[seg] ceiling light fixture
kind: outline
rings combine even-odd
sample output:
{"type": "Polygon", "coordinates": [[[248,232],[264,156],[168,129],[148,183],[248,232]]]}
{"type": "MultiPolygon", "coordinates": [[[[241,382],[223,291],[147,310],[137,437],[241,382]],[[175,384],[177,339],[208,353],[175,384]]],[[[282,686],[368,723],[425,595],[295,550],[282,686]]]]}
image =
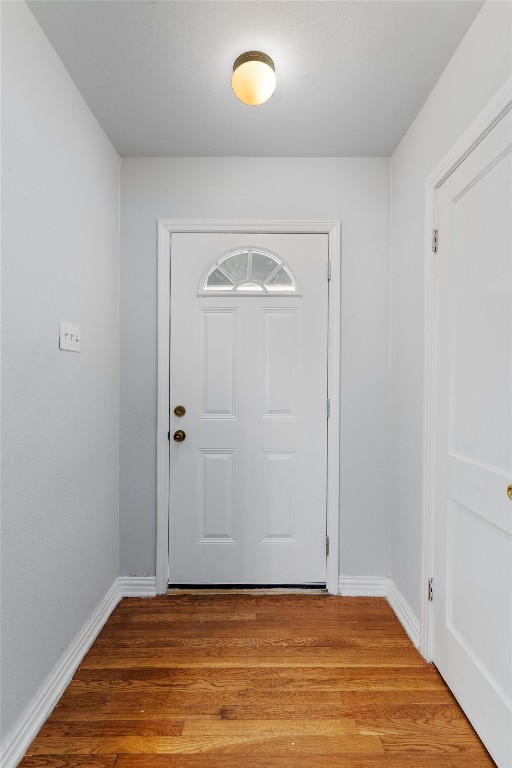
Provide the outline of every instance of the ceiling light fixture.
{"type": "Polygon", "coordinates": [[[248,105],[253,106],[260,105],[267,101],[273,94],[276,86],[276,79],[274,63],[268,55],[259,51],[250,51],[240,55],[235,61],[233,66],[232,85],[233,91],[239,100],[248,105]]]}

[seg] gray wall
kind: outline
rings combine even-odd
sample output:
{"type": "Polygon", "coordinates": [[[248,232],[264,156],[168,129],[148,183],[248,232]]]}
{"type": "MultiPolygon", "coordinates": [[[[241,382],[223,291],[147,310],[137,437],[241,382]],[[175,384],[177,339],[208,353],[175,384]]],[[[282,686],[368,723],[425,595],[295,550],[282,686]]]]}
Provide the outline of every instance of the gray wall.
{"type": "Polygon", "coordinates": [[[2,253],[3,257],[2,548],[2,736],[7,734],[118,575],[118,247],[119,159],[24,3],[2,3],[3,171],[2,253]],[[58,350],[59,318],[82,326],[82,352],[77,354],[58,350]]]}
{"type": "Polygon", "coordinates": [[[146,575],[155,573],[157,334],[157,218],[340,219],[342,223],[342,335],[341,562],[341,573],[351,575],[387,575],[389,571],[389,311],[390,167],[389,159],[331,158],[123,158],[121,175],[120,352],[120,446],[121,573],[128,575],[146,575]]]}
{"type": "Polygon", "coordinates": [[[391,392],[392,479],[392,516],[391,575],[399,589],[419,617],[422,591],[427,586],[420,584],[421,553],[423,360],[423,328],[425,180],[512,73],[512,3],[488,2],[483,7],[416,119],[392,157],[392,233],[391,392]]]}

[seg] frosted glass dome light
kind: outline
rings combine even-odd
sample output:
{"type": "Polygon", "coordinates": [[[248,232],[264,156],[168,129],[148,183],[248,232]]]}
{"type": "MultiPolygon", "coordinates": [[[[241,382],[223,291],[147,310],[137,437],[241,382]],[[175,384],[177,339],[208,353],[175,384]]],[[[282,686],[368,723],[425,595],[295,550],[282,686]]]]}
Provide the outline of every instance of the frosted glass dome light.
{"type": "Polygon", "coordinates": [[[271,97],[276,87],[276,79],[274,63],[268,55],[259,51],[251,51],[242,54],[236,59],[233,66],[232,85],[233,91],[239,100],[248,105],[253,106],[261,105],[271,97]]]}

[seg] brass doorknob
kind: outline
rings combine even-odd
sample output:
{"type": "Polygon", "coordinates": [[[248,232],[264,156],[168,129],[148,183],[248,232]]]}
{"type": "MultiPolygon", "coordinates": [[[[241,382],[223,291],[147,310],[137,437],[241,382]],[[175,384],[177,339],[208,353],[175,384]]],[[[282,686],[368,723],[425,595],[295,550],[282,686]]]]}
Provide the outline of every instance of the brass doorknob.
{"type": "Polygon", "coordinates": [[[179,417],[181,417],[185,415],[186,411],[185,407],[182,405],[177,405],[174,409],[174,414],[179,417]]]}
{"type": "Polygon", "coordinates": [[[512,501],[512,484],[509,484],[507,488],[507,494],[510,500],[512,501]]]}
{"type": "Polygon", "coordinates": [[[178,442],[182,442],[184,441],[186,437],[186,433],[182,430],[176,430],[173,436],[174,441],[178,442]]]}

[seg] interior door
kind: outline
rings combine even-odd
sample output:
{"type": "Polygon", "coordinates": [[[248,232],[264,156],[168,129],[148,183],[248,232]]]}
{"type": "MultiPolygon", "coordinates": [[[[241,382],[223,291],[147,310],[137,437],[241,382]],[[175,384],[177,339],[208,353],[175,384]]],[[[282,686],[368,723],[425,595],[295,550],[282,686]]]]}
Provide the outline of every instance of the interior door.
{"type": "Polygon", "coordinates": [[[440,188],[438,200],[439,245],[436,257],[436,381],[434,626],[433,659],[499,767],[512,768],[512,458],[512,112],[507,113],[440,188]]]}
{"type": "Polygon", "coordinates": [[[326,583],[327,403],[328,251],[328,235],[319,234],[182,233],[171,237],[170,460],[170,582],[197,584],[285,584],[326,583]],[[184,416],[173,412],[183,405],[184,416]]]}

